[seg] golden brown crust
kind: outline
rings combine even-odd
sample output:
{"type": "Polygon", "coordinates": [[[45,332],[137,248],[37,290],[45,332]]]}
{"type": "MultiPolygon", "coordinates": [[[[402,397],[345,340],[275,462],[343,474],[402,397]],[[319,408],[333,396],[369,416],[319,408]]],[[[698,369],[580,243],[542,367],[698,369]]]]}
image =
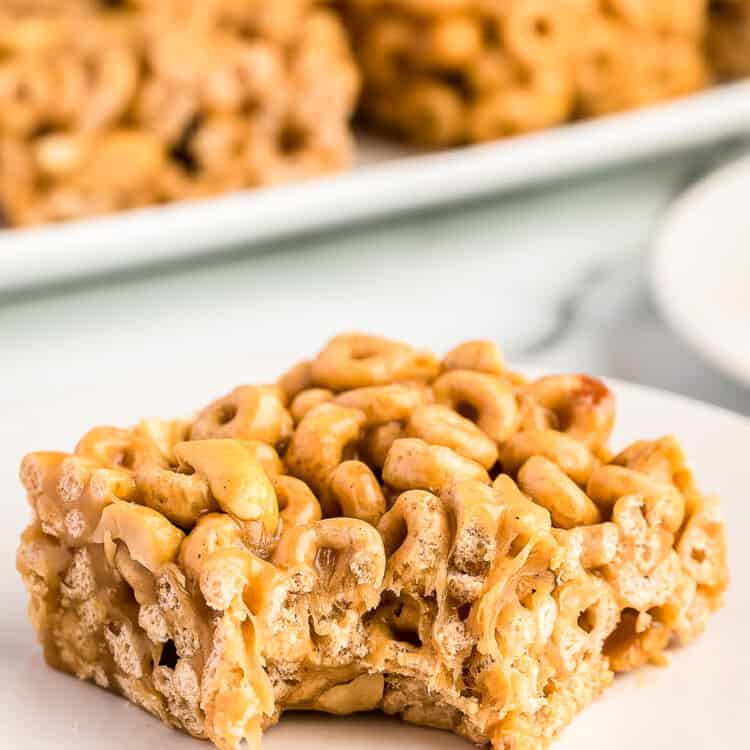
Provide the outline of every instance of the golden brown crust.
{"type": "Polygon", "coordinates": [[[277,386],[242,386],[187,421],[148,420],[131,429],[95,428],[79,442],[75,454],[35,453],[23,459],[20,474],[35,518],[21,538],[16,564],[30,595],[29,613],[49,664],[119,693],[171,725],[232,750],[244,739],[254,745],[285,709],[305,708],[339,714],[380,709],[414,723],[443,728],[499,750],[540,750],[608,685],[615,674],[659,659],[672,641],[687,642],[699,633],[720,603],[728,578],[722,516],[716,498],[701,494],[675,438],[636,442],[616,455],[606,445],[614,421],[614,397],[605,384],[589,376],[560,375],[529,382],[506,368],[496,346],[472,340],[443,359],[382,338],[349,334],[335,338],[316,358],[291,370],[277,386]]]}

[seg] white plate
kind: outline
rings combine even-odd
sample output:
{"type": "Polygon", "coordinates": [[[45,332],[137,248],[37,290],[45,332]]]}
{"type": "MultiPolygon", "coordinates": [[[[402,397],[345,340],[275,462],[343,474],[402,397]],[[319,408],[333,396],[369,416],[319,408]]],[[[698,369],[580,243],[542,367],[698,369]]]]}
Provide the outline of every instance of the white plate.
{"type": "MultiPolygon", "coordinates": [[[[711,620],[707,632],[688,648],[673,653],[668,669],[647,669],[616,681],[615,686],[573,723],[555,746],[561,750],[647,750],[740,750],[747,747],[747,711],[750,704],[750,650],[747,646],[747,624],[750,620],[750,507],[746,496],[750,481],[750,463],[746,456],[750,438],[750,421],[730,413],[671,395],[621,383],[611,383],[618,397],[619,417],[613,446],[619,447],[633,440],[674,432],[681,438],[704,489],[721,494],[727,517],[732,581],[725,608],[711,620]]],[[[208,747],[160,725],[158,721],[116,697],[46,668],[25,614],[26,595],[12,566],[16,541],[28,515],[16,474],[21,454],[32,449],[71,447],[85,428],[98,423],[129,424],[142,414],[183,414],[244,377],[263,380],[278,372],[289,358],[256,360],[253,373],[231,365],[187,373],[164,373],[146,383],[127,379],[77,391],[56,388],[54,382],[31,403],[12,403],[5,394],[0,402],[0,488],[3,494],[3,522],[0,528],[0,590],[4,609],[0,634],[0,747],[33,750],[119,750],[158,747],[164,750],[208,747]]],[[[288,714],[265,738],[265,750],[330,749],[401,750],[405,748],[462,749],[470,745],[445,733],[411,727],[377,716],[344,719],[288,714]]]]}
{"type": "Polygon", "coordinates": [[[154,208],[40,229],[0,231],[0,291],[132,266],[249,245],[380,216],[511,189],[632,160],[694,147],[750,130],[750,81],[726,86],[652,108],[571,125],[496,143],[427,154],[370,142],[363,144],[359,166],[343,174],[300,184],[239,193],[219,198],[154,208]]]}
{"type": "Polygon", "coordinates": [[[723,371],[750,387],[750,222],[750,157],[745,157],[710,175],[682,196],[670,210],[657,234],[651,268],[651,281],[655,297],[666,318],[698,352],[723,371]]]}

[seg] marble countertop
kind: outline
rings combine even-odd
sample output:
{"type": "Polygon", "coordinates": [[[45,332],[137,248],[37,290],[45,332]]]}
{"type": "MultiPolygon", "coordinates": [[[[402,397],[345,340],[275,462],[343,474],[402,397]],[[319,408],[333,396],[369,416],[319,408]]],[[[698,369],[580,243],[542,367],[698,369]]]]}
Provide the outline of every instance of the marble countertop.
{"type": "Polygon", "coordinates": [[[209,263],[201,260],[0,297],[0,401],[29,402],[31,414],[42,421],[41,404],[77,389],[100,393],[130,382],[164,394],[196,369],[214,368],[228,384],[244,379],[237,364],[269,352],[297,356],[313,353],[335,331],[361,329],[398,337],[443,351],[463,338],[487,337],[499,340],[512,363],[548,370],[588,371],[664,388],[750,414],[750,392],[718,374],[689,350],[661,320],[650,299],[648,287],[648,249],[653,230],[672,198],[727,151],[721,149],[690,156],[673,157],[516,194],[271,246],[253,254],[234,252],[209,263]]]}

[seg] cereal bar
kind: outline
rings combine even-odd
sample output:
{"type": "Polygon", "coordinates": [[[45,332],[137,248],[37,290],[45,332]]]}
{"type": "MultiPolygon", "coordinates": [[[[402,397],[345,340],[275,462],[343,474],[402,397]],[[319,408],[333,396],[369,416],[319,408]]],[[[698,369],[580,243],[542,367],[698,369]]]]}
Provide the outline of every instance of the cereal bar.
{"type": "Polygon", "coordinates": [[[300,179],[340,169],[350,160],[352,144],[348,121],[358,93],[359,78],[339,19],[318,0],[287,0],[278,4],[255,0],[161,0],[155,3],[138,0],[114,4],[90,1],[14,0],[0,3],[0,205],[11,225],[39,224],[300,179]]]}
{"type": "Polygon", "coordinates": [[[231,750],[246,740],[254,747],[285,710],[305,708],[341,715],[377,709],[412,723],[447,729],[494,750],[541,750],[620,673],[662,660],[666,647],[693,639],[720,605],[728,578],[722,516],[716,498],[700,492],[675,437],[639,441],[616,453],[607,446],[615,417],[615,398],[603,381],[584,375],[552,375],[529,381],[508,368],[493,342],[463,342],[440,360],[430,353],[372,335],[348,334],[335,337],[315,358],[299,363],[273,384],[242,385],[186,420],[146,420],[129,429],[97,426],[81,439],[73,453],[43,452],[25,456],[20,472],[34,516],[21,541],[16,562],[30,596],[29,614],[50,665],[120,694],[168,724],[231,750]]]}
{"type": "Polygon", "coordinates": [[[476,0],[342,0],[365,82],[363,105],[364,116],[379,127],[427,146],[441,146],[491,140],[550,127],[580,116],[593,116],[642,106],[698,90],[710,80],[703,52],[707,3],[703,0],[476,0]]]}

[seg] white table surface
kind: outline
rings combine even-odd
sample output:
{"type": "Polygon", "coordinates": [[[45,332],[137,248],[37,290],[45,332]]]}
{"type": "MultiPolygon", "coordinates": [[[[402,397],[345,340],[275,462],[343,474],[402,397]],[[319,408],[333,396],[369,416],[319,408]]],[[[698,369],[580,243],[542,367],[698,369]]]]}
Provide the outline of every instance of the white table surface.
{"type": "MultiPolygon", "coordinates": [[[[465,337],[495,337],[513,361],[558,370],[584,370],[656,385],[750,414],[750,393],[711,370],[669,331],[651,306],[646,282],[648,241],[665,205],[705,166],[706,154],[672,158],[517,195],[312,238],[304,238],[248,256],[237,251],[218,260],[141,270],[67,286],[0,296],[0,414],[4,402],[28,402],[30,418],[39,418],[42,443],[45,404],[79,385],[107,400],[114,399],[124,380],[163,397],[165,407],[184,403],[170,398],[184,374],[197,366],[215,368],[227,385],[250,377],[253,352],[312,353],[335,331],[356,329],[378,332],[444,350],[465,337]]],[[[709,159],[726,152],[714,149],[709,159]]]]}

